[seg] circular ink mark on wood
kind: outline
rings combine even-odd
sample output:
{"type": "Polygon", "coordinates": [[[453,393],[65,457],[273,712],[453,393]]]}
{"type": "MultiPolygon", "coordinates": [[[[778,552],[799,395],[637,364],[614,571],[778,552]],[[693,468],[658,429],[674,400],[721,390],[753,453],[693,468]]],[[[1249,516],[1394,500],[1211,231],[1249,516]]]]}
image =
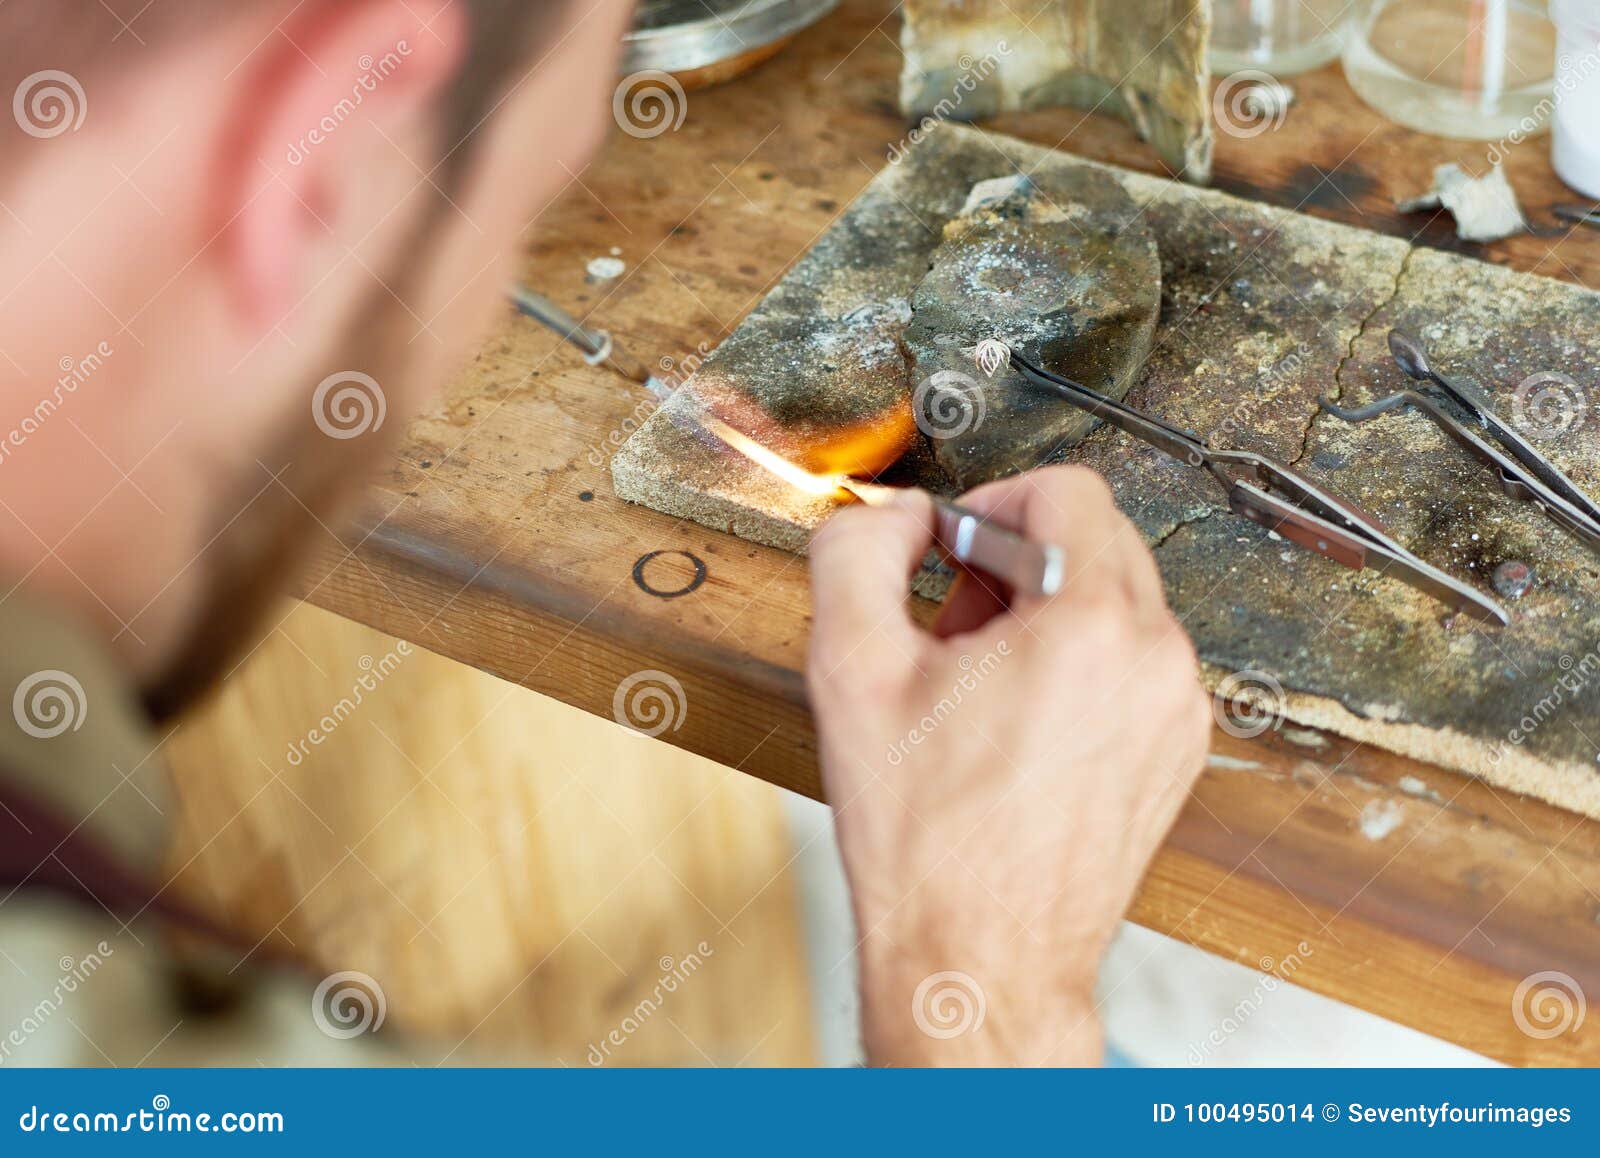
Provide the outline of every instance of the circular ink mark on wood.
{"type": "Polygon", "coordinates": [[[585,490],[578,495],[579,500],[583,502],[588,502],[592,501],[594,497],[594,492],[585,490]]]}
{"type": "Polygon", "coordinates": [[[632,573],[635,584],[647,594],[664,599],[676,598],[693,592],[705,582],[708,574],[707,566],[702,560],[690,552],[681,550],[657,550],[641,556],[633,566],[632,573]],[[686,579],[679,587],[656,586],[647,575],[647,571],[652,570],[651,564],[674,556],[686,563],[690,571],[687,577],[683,576],[684,566],[675,562],[662,562],[653,568],[659,580],[664,572],[669,572],[672,577],[686,579]]]}

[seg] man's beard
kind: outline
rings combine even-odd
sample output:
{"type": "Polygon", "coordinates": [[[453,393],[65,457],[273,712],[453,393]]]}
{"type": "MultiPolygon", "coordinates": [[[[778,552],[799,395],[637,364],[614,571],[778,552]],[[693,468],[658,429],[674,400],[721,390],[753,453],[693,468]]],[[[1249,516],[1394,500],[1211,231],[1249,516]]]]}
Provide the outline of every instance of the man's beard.
{"type": "MultiPolygon", "coordinates": [[[[199,560],[207,578],[187,633],[159,672],[140,689],[145,708],[157,722],[180,714],[211,689],[268,630],[267,618],[328,528],[338,531],[380,465],[392,457],[408,415],[388,412],[381,426],[348,438],[328,434],[330,398],[313,408],[314,383],[308,383],[276,447],[244,474],[223,526],[199,560]]],[[[386,289],[370,298],[344,340],[338,343],[323,364],[368,367],[387,404],[418,396],[414,384],[405,383],[406,361],[390,352],[406,350],[403,308],[386,289]]]]}
{"type": "MultiPolygon", "coordinates": [[[[310,402],[315,383],[307,383],[299,408],[273,455],[262,460],[273,470],[290,465],[257,496],[265,476],[247,472],[227,513],[245,512],[221,530],[202,558],[208,579],[192,628],[160,672],[141,688],[145,706],[158,721],[176,715],[203,695],[260,636],[267,616],[297,568],[305,563],[324,525],[338,528],[338,516],[360,492],[360,486],[395,449],[407,416],[394,404],[382,428],[347,439],[332,438],[317,427],[310,402]]],[[[459,193],[497,100],[517,72],[540,57],[566,23],[571,0],[472,0],[473,35],[470,50],[442,110],[442,140],[451,143],[435,171],[437,195],[382,282],[393,289],[374,291],[326,362],[330,369],[358,368],[377,379],[390,404],[418,394],[403,387],[408,378],[405,300],[430,261],[459,193]]]]}

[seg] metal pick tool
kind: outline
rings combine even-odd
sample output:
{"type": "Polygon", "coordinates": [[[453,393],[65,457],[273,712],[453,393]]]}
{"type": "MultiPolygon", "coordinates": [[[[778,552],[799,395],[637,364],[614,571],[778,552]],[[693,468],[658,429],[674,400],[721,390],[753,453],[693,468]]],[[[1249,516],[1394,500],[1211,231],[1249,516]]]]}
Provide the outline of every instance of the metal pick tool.
{"type": "MultiPolygon", "coordinates": [[[[1057,595],[1065,580],[1065,552],[1058,545],[1035,542],[996,524],[980,514],[940,496],[930,495],[936,514],[936,540],[951,559],[970,570],[986,574],[1004,583],[1015,595],[1045,597],[1057,595]]],[[[881,506],[893,500],[899,489],[840,475],[818,475],[786,459],[697,405],[686,419],[767,470],[807,492],[822,495],[844,492],[869,505],[881,506]]],[[[621,349],[607,331],[586,328],[544,296],[518,285],[510,295],[520,312],[536,320],[579,349],[591,365],[605,365],[666,400],[674,391],[621,349]]]]}
{"type": "Polygon", "coordinates": [[[1558,205],[1552,208],[1554,215],[1562,219],[1593,228],[1600,228],[1600,208],[1580,205],[1558,205]]]}
{"type": "Polygon", "coordinates": [[[620,375],[645,387],[662,400],[672,395],[672,389],[653,375],[618,346],[606,330],[586,328],[550,299],[522,285],[514,285],[509,295],[519,312],[539,322],[581,351],[587,363],[593,366],[604,365],[620,375]]]}

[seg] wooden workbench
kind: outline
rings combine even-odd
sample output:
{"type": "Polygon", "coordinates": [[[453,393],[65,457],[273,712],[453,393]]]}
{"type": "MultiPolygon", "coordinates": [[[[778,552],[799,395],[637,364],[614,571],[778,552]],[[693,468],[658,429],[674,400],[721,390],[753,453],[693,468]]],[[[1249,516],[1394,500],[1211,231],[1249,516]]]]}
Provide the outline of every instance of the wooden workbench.
{"type": "MultiPolygon", "coordinates": [[[[372,495],[371,512],[341,545],[329,544],[302,587],[308,600],[605,717],[621,680],[646,668],[669,672],[685,688],[687,713],[662,739],[799,792],[817,795],[816,740],[802,685],[809,598],[803,561],[616,500],[606,459],[643,413],[639,395],[603,371],[589,368],[531,324],[510,317],[437,409],[412,425],[406,449],[372,495]]],[[[1360,744],[1285,731],[1246,743],[1218,732],[1212,765],[1153,867],[1131,918],[1258,969],[1296,960],[1292,981],[1511,1063],[1600,1062],[1600,1021],[1545,1039],[1519,1030],[1511,1005],[1519,981],[1552,970],[1600,997],[1600,824],[1360,744]]],[[[529,228],[528,281],[615,332],[639,356],[680,366],[716,344],[880,168],[907,128],[895,109],[898,19],[887,0],[854,0],[751,77],[692,95],[682,128],[648,141],[621,134],[529,228]],[[629,272],[616,282],[591,282],[585,264],[620,247],[629,272]]],[[[1429,185],[1433,165],[1453,159],[1480,173],[1488,145],[1430,140],[1382,121],[1358,102],[1336,66],[1294,80],[1300,97],[1283,128],[1248,139],[1218,136],[1215,184],[1228,191],[1580,283],[1600,275],[1600,233],[1557,229],[1547,207],[1579,199],[1552,176],[1545,138],[1509,150],[1508,172],[1533,222],[1548,231],[1476,249],[1455,243],[1448,217],[1399,216],[1392,203],[1429,185]]],[[[1003,118],[991,127],[1104,161],[1156,172],[1156,162],[1128,128],[1108,117],[1058,110],[1003,118]]]]}

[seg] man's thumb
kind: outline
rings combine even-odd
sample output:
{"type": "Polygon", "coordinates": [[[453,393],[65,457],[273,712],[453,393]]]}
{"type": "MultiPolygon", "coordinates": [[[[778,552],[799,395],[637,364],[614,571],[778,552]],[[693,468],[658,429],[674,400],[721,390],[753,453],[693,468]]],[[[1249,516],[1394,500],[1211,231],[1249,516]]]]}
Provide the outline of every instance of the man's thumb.
{"type": "Polygon", "coordinates": [[[852,506],[836,514],[814,536],[810,549],[814,619],[812,631],[812,664],[814,676],[826,676],[861,653],[863,646],[877,636],[872,653],[886,645],[895,649],[896,660],[914,653],[919,632],[905,606],[909,580],[932,545],[935,525],[932,501],[924,491],[906,490],[881,507],[852,506]]]}

